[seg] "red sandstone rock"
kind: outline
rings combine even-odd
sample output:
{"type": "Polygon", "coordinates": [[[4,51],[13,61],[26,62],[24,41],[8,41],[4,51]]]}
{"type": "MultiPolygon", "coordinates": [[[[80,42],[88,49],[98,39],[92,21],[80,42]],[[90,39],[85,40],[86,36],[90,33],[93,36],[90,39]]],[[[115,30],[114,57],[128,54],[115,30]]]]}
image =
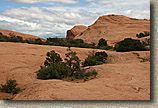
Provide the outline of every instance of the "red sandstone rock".
{"type": "Polygon", "coordinates": [[[136,36],[136,34],[140,33],[144,33],[144,31],[150,32],[150,20],[140,19],[131,18],[121,15],[107,15],[99,17],[97,21],[86,29],[83,33],[78,34],[75,38],[76,39],[82,39],[87,43],[93,43],[97,44],[99,40],[99,39],[103,38],[107,40],[109,44],[111,44],[113,45],[119,41],[123,40],[125,38],[130,38],[139,39],[136,36]]]}
{"type": "Polygon", "coordinates": [[[66,39],[69,39],[67,40],[72,39],[77,35],[81,33],[88,28],[88,27],[80,25],[79,26],[75,26],[70,30],[67,31],[67,34],[66,39]]]}

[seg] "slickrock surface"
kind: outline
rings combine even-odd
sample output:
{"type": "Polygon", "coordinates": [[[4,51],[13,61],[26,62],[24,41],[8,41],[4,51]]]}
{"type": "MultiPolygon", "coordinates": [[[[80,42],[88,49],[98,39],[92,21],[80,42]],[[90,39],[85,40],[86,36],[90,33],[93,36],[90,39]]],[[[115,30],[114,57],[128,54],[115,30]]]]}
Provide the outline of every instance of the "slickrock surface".
{"type": "MultiPolygon", "coordinates": [[[[148,51],[121,52],[106,51],[109,56],[106,64],[91,67],[91,69],[96,69],[98,72],[97,78],[88,81],[83,83],[74,83],[61,80],[54,80],[56,79],[48,80],[41,80],[36,78],[36,71],[39,70],[44,61],[46,56],[45,56],[48,51],[54,50],[61,55],[62,59],[66,56],[63,54],[67,53],[67,47],[49,46],[34,45],[23,43],[12,43],[0,42],[0,84],[4,84],[7,79],[12,79],[17,80],[18,85],[22,90],[21,92],[14,96],[13,100],[150,100],[150,61],[142,62],[142,58],[150,59],[150,52],[148,51]]],[[[79,58],[83,61],[92,51],[92,49],[80,48],[75,48],[71,47],[72,51],[76,51],[79,58]]],[[[100,51],[99,49],[94,51],[100,51]]]]}
{"type": "Polygon", "coordinates": [[[121,15],[107,15],[99,17],[97,21],[86,29],[83,33],[78,34],[75,38],[76,39],[82,38],[85,42],[90,43],[98,43],[99,39],[103,38],[107,40],[110,45],[113,45],[122,40],[125,38],[132,38],[137,39],[136,34],[141,33],[141,32],[144,33],[144,31],[150,32],[150,20],[138,19],[131,18],[121,15]]]}

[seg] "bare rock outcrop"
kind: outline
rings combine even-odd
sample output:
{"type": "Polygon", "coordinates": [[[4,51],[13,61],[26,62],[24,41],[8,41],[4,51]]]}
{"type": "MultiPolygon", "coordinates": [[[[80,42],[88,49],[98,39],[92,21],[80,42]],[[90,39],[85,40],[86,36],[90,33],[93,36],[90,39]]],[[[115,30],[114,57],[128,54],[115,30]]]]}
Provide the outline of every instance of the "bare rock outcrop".
{"type": "Polygon", "coordinates": [[[136,36],[136,34],[146,31],[150,32],[150,20],[143,19],[139,19],[131,18],[121,15],[107,15],[99,17],[97,21],[86,29],[83,33],[78,34],[75,38],[76,39],[82,39],[87,43],[93,43],[97,44],[99,40],[99,39],[103,38],[107,40],[109,42],[107,43],[113,44],[113,45],[119,41],[123,40],[125,38],[130,38],[139,39],[136,36]]]}
{"type": "Polygon", "coordinates": [[[66,39],[70,40],[71,39],[72,39],[77,35],[81,33],[88,28],[88,27],[80,25],[79,26],[75,26],[70,30],[67,31],[67,34],[66,39]]]}

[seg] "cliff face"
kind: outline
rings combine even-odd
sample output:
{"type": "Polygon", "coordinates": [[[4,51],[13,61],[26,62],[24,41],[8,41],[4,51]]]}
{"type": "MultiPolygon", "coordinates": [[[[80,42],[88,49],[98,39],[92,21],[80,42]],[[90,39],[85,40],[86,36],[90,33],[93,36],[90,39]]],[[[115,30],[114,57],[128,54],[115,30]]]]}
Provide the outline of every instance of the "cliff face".
{"type": "Polygon", "coordinates": [[[141,32],[143,33],[145,31],[150,32],[150,20],[138,19],[131,18],[121,15],[107,15],[99,17],[97,21],[86,29],[85,31],[79,34],[75,37],[75,39],[79,39],[79,38],[84,40],[85,42],[90,43],[95,43],[97,44],[100,38],[103,38],[107,40],[109,44],[114,44],[119,41],[123,40],[125,38],[130,38],[139,39],[136,36],[136,34],[141,32]]]}
{"type": "Polygon", "coordinates": [[[81,33],[89,27],[83,26],[79,25],[81,26],[75,26],[70,30],[67,31],[67,34],[66,39],[70,40],[71,39],[75,38],[75,36],[81,33]]]}

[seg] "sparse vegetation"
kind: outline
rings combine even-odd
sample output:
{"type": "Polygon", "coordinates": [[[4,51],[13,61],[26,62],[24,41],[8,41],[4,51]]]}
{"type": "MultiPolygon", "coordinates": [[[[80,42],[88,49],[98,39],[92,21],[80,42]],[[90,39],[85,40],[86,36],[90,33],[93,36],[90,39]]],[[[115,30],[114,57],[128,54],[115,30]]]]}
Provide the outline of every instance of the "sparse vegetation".
{"type": "Polygon", "coordinates": [[[136,37],[140,38],[145,37],[150,35],[150,33],[146,31],[143,32],[145,33],[142,33],[136,34],[136,37]]]}
{"type": "Polygon", "coordinates": [[[142,60],[139,62],[145,62],[149,61],[150,63],[150,56],[149,58],[145,57],[144,58],[139,56],[141,55],[139,54],[134,52],[133,54],[135,54],[139,60],[140,59],[142,60]]]}
{"type": "Polygon", "coordinates": [[[4,36],[1,32],[0,34],[0,42],[9,42],[10,40],[10,38],[6,36],[4,36]]]}
{"type": "Polygon", "coordinates": [[[3,92],[14,94],[16,94],[20,91],[22,90],[18,87],[16,87],[17,85],[16,80],[8,80],[7,79],[6,84],[2,85],[4,84],[1,84],[0,91],[3,92]]]}
{"type": "Polygon", "coordinates": [[[70,69],[70,73],[69,76],[73,76],[76,71],[80,72],[80,61],[78,57],[77,55],[76,57],[76,52],[70,52],[64,55],[66,56],[65,60],[67,65],[70,69]]]}
{"type": "Polygon", "coordinates": [[[149,59],[145,58],[139,58],[142,59],[140,62],[144,62],[151,61],[149,59]]]}
{"type": "Polygon", "coordinates": [[[58,63],[53,63],[46,67],[44,66],[42,67],[41,65],[41,69],[38,71],[37,72],[37,78],[40,79],[46,80],[47,79],[61,79],[65,77],[67,77],[70,72],[69,66],[68,68],[65,63],[60,63],[62,62],[58,63]]]}
{"type": "Polygon", "coordinates": [[[69,47],[73,47],[88,48],[99,49],[110,50],[114,48],[112,46],[108,46],[106,41],[104,40],[106,39],[101,39],[99,43],[100,44],[96,46],[95,43],[87,44],[89,43],[83,43],[85,42],[81,39],[76,39],[68,40],[60,38],[54,37],[56,38],[47,38],[47,40],[45,42],[40,39],[40,38],[33,40],[22,40],[24,39],[20,36],[15,36],[14,34],[10,34],[10,37],[8,37],[4,35],[1,32],[0,35],[0,42],[15,42],[26,43],[31,44],[46,45],[61,46],[69,47]]]}
{"type": "Polygon", "coordinates": [[[101,38],[99,41],[98,46],[107,46],[107,41],[105,39],[101,38]]]}
{"type": "Polygon", "coordinates": [[[106,40],[102,38],[99,40],[99,42],[96,48],[98,49],[109,50],[113,50],[113,47],[108,45],[106,40]]]}
{"type": "Polygon", "coordinates": [[[49,66],[54,63],[57,63],[62,61],[62,59],[58,53],[57,53],[53,50],[49,52],[47,52],[46,56],[47,56],[45,61],[44,64],[45,66],[49,66]]]}
{"type": "Polygon", "coordinates": [[[79,70],[81,71],[76,71],[73,75],[73,76],[66,77],[69,78],[67,79],[71,81],[83,79],[85,81],[87,81],[90,77],[94,77],[95,78],[97,74],[98,74],[96,70],[90,70],[86,72],[86,70],[84,69],[79,70]]]}
{"type": "Polygon", "coordinates": [[[143,44],[138,40],[130,38],[127,38],[121,41],[116,44],[114,49],[118,52],[122,52],[135,51],[141,51],[146,50],[143,44]]]}
{"type": "Polygon", "coordinates": [[[87,57],[83,63],[82,64],[84,67],[87,66],[102,65],[101,64],[105,63],[106,60],[108,56],[106,52],[96,52],[95,54],[93,53],[87,57]]]}
{"type": "MultiPolygon", "coordinates": [[[[40,79],[46,80],[47,79],[67,79],[73,81],[73,80],[84,79],[88,79],[88,77],[92,77],[90,76],[96,77],[97,73],[97,71],[95,70],[91,70],[87,71],[86,69],[81,69],[80,63],[80,59],[75,55],[78,53],[74,52],[70,52],[64,55],[66,56],[65,61],[66,62],[62,62],[62,59],[61,59],[59,54],[55,53],[55,51],[52,51],[47,53],[47,57],[45,62],[45,66],[41,66],[41,69],[37,71],[37,78],[40,79]]],[[[100,60],[103,54],[101,54],[97,56],[100,57],[100,60]]]]}

